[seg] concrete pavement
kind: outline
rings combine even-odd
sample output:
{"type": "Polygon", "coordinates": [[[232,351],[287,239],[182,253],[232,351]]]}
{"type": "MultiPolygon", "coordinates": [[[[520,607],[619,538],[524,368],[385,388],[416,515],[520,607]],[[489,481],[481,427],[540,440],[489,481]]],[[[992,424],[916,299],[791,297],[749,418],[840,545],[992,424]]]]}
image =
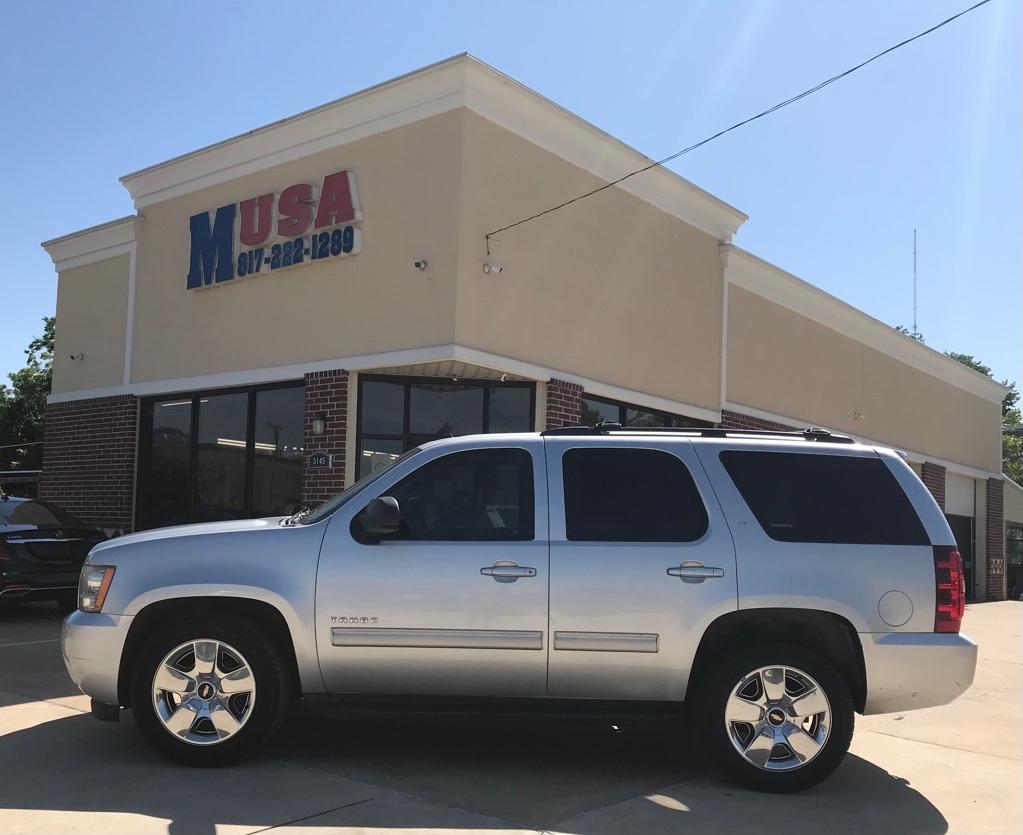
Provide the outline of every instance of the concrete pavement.
{"type": "Polygon", "coordinates": [[[665,719],[569,720],[554,718],[354,715],[307,707],[297,710],[265,758],[230,769],[192,770],[173,766],[152,753],[128,720],[116,725],[96,722],[63,670],[58,641],[60,617],[48,603],[0,609],[0,831],[8,835],[49,832],[160,833],[274,833],[497,832],[544,831],[596,835],[600,833],[806,832],[863,833],[1023,832],[1023,603],[1009,602],[969,606],[965,631],[979,641],[981,662],[974,687],[953,705],[892,716],[859,718],[851,753],[836,774],[821,786],[797,796],[763,796],[733,787],[708,768],[686,730],[665,719]]]}

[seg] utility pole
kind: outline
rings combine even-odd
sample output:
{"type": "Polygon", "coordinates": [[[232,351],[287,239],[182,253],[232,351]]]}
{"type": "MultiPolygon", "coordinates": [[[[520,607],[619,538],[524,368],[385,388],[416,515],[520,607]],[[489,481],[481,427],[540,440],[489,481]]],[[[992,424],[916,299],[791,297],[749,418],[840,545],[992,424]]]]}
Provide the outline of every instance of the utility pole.
{"type": "Polygon", "coordinates": [[[914,227],[913,234],[913,338],[919,338],[919,333],[917,323],[917,231],[914,227]]]}

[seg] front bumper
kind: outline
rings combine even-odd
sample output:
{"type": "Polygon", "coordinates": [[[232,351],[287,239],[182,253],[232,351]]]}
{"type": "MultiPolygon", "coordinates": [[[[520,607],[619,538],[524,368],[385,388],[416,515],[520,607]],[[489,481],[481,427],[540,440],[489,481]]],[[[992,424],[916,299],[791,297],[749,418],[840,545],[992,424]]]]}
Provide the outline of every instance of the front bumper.
{"type": "Polygon", "coordinates": [[[905,711],[947,704],[965,692],[973,682],[977,660],[977,644],[965,636],[958,634],[928,633],[860,633],[860,637],[865,661],[867,693],[864,715],[905,711]]]}
{"type": "Polygon", "coordinates": [[[61,637],[63,657],[69,675],[81,691],[99,702],[110,705],[118,705],[118,677],[123,647],[133,618],[129,616],[75,611],[64,620],[61,637]]]}

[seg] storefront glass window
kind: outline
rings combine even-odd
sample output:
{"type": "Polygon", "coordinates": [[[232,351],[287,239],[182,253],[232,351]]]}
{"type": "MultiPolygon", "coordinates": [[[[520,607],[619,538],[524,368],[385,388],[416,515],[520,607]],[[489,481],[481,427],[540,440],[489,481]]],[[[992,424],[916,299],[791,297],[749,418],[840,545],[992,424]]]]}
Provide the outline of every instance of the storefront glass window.
{"type": "Polygon", "coordinates": [[[367,381],[362,386],[360,400],[363,432],[373,434],[403,434],[405,388],[403,384],[377,381],[367,381]]]}
{"type": "Polygon", "coordinates": [[[1006,531],[1006,559],[1008,565],[1015,566],[1023,566],[1023,525],[1012,524],[1008,524],[1006,531]]]}
{"type": "Polygon", "coordinates": [[[358,451],[357,468],[361,478],[389,465],[403,453],[404,443],[400,440],[372,439],[364,439],[358,451]]]}
{"type": "Polygon", "coordinates": [[[524,431],[522,427],[528,427],[532,425],[532,391],[528,388],[518,387],[512,388],[501,387],[489,389],[489,432],[511,432],[524,431]]]}
{"type": "Polygon", "coordinates": [[[300,504],[304,451],[304,388],[302,384],[220,392],[148,402],[144,405],[139,469],[138,528],[143,529],[179,524],[280,515],[294,512],[300,504]]]}
{"type": "Polygon", "coordinates": [[[504,383],[477,380],[462,382],[449,379],[389,378],[370,377],[362,375],[359,382],[358,409],[357,477],[361,478],[390,463],[397,455],[420,444],[440,438],[474,433],[530,431],[533,427],[534,388],[532,383],[504,383]]]}
{"type": "Polygon", "coordinates": [[[483,432],[484,418],[484,388],[454,384],[427,384],[417,383],[410,386],[410,444],[414,446],[439,438],[483,432]]]}
{"type": "Polygon", "coordinates": [[[253,455],[253,476],[251,494],[251,515],[256,517],[295,512],[301,505],[303,458],[304,390],[299,388],[265,390],[256,392],[253,455]]]}
{"type": "Polygon", "coordinates": [[[584,397],[582,411],[582,424],[590,426],[594,426],[602,421],[620,422],[620,408],[618,404],[596,400],[584,397]]]}
{"type": "Polygon", "coordinates": [[[582,421],[584,425],[593,426],[602,421],[619,422],[623,427],[695,427],[693,428],[710,427],[711,423],[686,416],[645,409],[631,404],[591,397],[583,397],[582,421]]]}
{"type": "Polygon", "coordinates": [[[190,522],[191,486],[192,419],[193,400],[178,399],[153,403],[148,441],[148,466],[141,497],[143,511],[139,526],[146,528],[190,522]]]}
{"type": "Polygon", "coordinates": [[[247,440],[247,421],[248,395],[243,393],[205,397],[199,404],[194,520],[198,522],[219,521],[244,518],[247,440]]]}

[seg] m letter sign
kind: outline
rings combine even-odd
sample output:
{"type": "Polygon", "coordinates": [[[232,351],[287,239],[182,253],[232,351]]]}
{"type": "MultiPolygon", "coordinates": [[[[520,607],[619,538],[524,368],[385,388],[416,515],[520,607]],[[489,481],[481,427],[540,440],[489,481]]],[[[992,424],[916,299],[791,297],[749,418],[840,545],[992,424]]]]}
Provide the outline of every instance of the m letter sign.
{"type": "Polygon", "coordinates": [[[187,281],[187,289],[199,289],[254,275],[316,261],[358,254],[361,249],[361,213],[354,174],[349,170],[326,175],[321,186],[303,183],[289,186],[279,193],[269,193],[220,207],[213,212],[200,212],[189,219],[191,245],[187,281]]]}

